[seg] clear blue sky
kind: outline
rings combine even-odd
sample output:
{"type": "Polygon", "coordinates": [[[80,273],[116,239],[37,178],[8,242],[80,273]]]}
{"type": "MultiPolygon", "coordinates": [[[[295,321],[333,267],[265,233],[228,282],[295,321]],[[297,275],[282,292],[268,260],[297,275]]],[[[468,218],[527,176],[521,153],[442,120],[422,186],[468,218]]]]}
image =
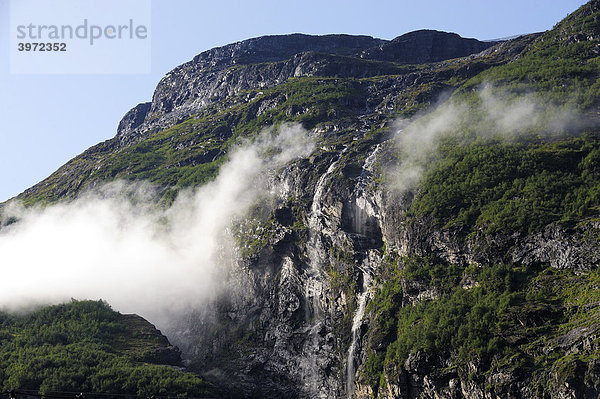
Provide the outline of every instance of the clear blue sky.
{"type": "MultiPolygon", "coordinates": [[[[390,39],[413,30],[426,28],[455,32],[465,37],[490,39],[546,30],[587,1],[580,0],[510,0],[498,1],[476,0],[425,0],[413,1],[389,0],[368,2],[351,0],[306,0],[299,2],[286,2],[279,0],[242,1],[152,0],[152,58],[150,74],[128,75],[10,75],[8,45],[9,0],[0,0],[0,26],[5,27],[0,35],[1,60],[0,71],[0,201],[10,198],[46,177],[67,161],[94,144],[114,136],[119,119],[132,107],[141,102],[149,101],[157,83],[168,71],[203,51],[213,47],[260,35],[294,33],[324,34],[333,33],[363,34],[386,39],[390,39]]],[[[98,0],[98,14],[110,15],[111,10],[98,0]]]]}

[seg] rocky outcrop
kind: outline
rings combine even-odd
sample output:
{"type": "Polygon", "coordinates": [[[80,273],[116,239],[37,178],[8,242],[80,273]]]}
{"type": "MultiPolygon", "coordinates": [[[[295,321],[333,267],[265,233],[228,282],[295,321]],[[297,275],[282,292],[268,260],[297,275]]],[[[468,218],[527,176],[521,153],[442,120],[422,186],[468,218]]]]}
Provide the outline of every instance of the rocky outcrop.
{"type": "MultiPolygon", "coordinates": [[[[124,146],[156,131],[162,131],[204,111],[256,101],[247,118],[257,118],[286,101],[285,95],[263,94],[294,77],[349,77],[360,101],[342,104],[349,117],[315,126],[310,134],[322,144],[317,152],[278,171],[271,179],[270,192],[275,193],[271,219],[261,221],[257,232],[246,232],[255,238],[266,237],[258,247],[241,249],[229,266],[227,289],[170,331],[171,340],[181,346],[191,368],[235,397],[292,398],[369,398],[377,394],[380,398],[537,397],[532,381],[557,387],[553,399],[595,390],[596,363],[577,365],[585,377],[571,381],[572,373],[528,376],[515,369],[506,368],[487,373],[491,359],[477,358],[458,368],[452,357],[415,352],[402,364],[386,365],[383,388],[376,391],[362,377],[374,319],[368,308],[389,254],[432,258],[462,267],[501,263],[582,271],[596,268],[600,261],[596,224],[567,229],[555,223],[538,233],[491,234],[455,227],[442,228],[426,218],[409,214],[410,206],[417,192],[388,190],[378,182],[377,166],[394,142],[384,134],[367,139],[367,135],[389,123],[384,116],[411,105],[406,93],[416,87],[426,87],[411,100],[415,103],[432,102],[437,94],[455,89],[444,82],[471,78],[489,67],[518,59],[539,36],[529,35],[504,43],[486,43],[444,32],[416,31],[388,41],[361,36],[334,35],[318,37],[303,35],[274,36],[252,39],[207,51],[170,72],[159,83],[151,103],[138,105],[122,119],[117,137],[124,146]],[[435,63],[416,68],[407,64],[435,63]]],[[[439,299],[445,291],[419,280],[402,280],[402,307],[439,299]]],[[[556,342],[567,352],[591,343],[595,331],[572,330],[556,342]]],[[[212,133],[225,140],[233,134],[229,120],[212,133]]],[[[479,282],[466,273],[459,284],[466,290],[479,286],[479,282]]],[[[289,117],[308,113],[308,108],[288,108],[289,117]]],[[[535,311],[555,317],[556,309],[545,308],[535,311]]],[[[216,155],[197,159],[197,163],[209,162],[216,155]]]]}
{"type": "MultiPolygon", "coordinates": [[[[526,235],[481,234],[469,239],[465,230],[437,228],[431,221],[410,218],[407,213],[414,194],[388,191],[375,183],[373,169],[384,147],[392,145],[390,141],[372,142],[369,151],[357,168],[345,145],[334,152],[290,165],[272,180],[272,191],[278,193],[277,220],[269,226],[271,240],[257,255],[232,265],[230,292],[214,302],[198,320],[203,321],[190,330],[192,343],[187,349],[197,363],[196,370],[217,385],[230,387],[239,397],[343,398],[352,393],[357,398],[372,398],[372,388],[356,377],[366,360],[362,351],[368,338],[370,315],[354,318],[376,288],[375,278],[385,266],[383,246],[389,251],[407,255],[431,256],[458,265],[502,263],[508,261],[521,265],[543,265],[574,270],[593,269],[599,266],[598,226],[593,224],[570,231],[557,225],[550,225],[542,232],[526,235]],[[294,214],[287,201],[291,197],[306,205],[306,213],[294,214]],[[304,236],[291,226],[299,223],[305,225],[304,236]]],[[[485,374],[489,359],[475,359],[463,368],[457,368],[451,358],[413,353],[406,362],[386,371],[385,390],[378,393],[380,398],[538,397],[529,378],[518,370],[507,369],[485,374]],[[474,380],[473,375],[486,375],[474,380]]],[[[437,288],[412,280],[406,280],[403,287],[404,307],[439,298],[444,293],[437,288]]],[[[551,345],[564,345],[567,353],[582,345],[595,345],[588,339],[596,332],[575,330],[551,345]]],[[[551,398],[561,398],[591,389],[588,381],[595,381],[593,377],[581,377],[578,388],[559,388],[566,393],[551,398]]],[[[466,290],[476,286],[478,282],[465,276],[461,283],[466,290]]],[[[551,384],[550,374],[539,374],[533,380],[551,384]]],[[[585,375],[593,375],[595,366],[585,363],[585,375]]],[[[554,376],[554,384],[563,384],[562,377],[554,376]]]]}
{"type": "Polygon", "coordinates": [[[497,43],[491,42],[481,42],[474,39],[464,39],[457,35],[443,32],[422,30],[401,36],[391,42],[366,36],[335,35],[317,36],[298,34],[279,36],[267,36],[251,39],[206,51],[168,73],[159,83],[155,91],[149,111],[146,105],[140,105],[128,112],[119,126],[118,136],[122,137],[131,134],[144,134],[150,131],[167,128],[207,106],[225,98],[237,95],[250,89],[265,89],[284,82],[293,77],[316,76],[362,77],[401,73],[397,64],[408,64],[434,62],[465,56],[479,52],[497,43]]]}
{"type": "Polygon", "coordinates": [[[146,349],[137,355],[136,361],[180,367],[183,367],[181,352],[178,347],[175,347],[170,344],[166,336],[161,333],[156,327],[140,316],[133,314],[118,314],[119,322],[131,329],[132,331],[130,339],[146,343],[146,349]]]}
{"type": "Polygon", "coordinates": [[[569,231],[559,225],[549,225],[542,232],[534,234],[520,241],[512,251],[512,261],[516,263],[522,263],[527,265],[546,264],[558,269],[587,270],[593,269],[600,265],[600,244],[598,237],[600,230],[600,224],[596,222],[569,231]]]}
{"type": "MultiPolygon", "coordinates": [[[[64,198],[74,198],[78,193],[93,187],[106,178],[104,171],[110,170],[110,178],[132,178],[132,169],[139,170],[140,166],[128,161],[114,164],[113,155],[141,142],[151,135],[185,122],[202,121],[202,126],[197,128],[214,135],[216,140],[210,143],[198,143],[197,137],[175,145],[175,159],[157,157],[151,168],[173,171],[179,168],[213,161],[227,153],[228,139],[247,122],[259,118],[269,119],[270,112],[282,112],[281,108],[296,91],[294,87],[281,90],[276,89],[293,78],[324,77],[323,81],[314,80],[314,85],[345,85],[349,89],[346,95],[331,106],[329,117],[337,119],[351,115],[361,121],[358,125],[349,119],[336,121],[338,129],[381,127],[400,110],[420,111],[457,88],[457,84],[447,82],[462,82],[495,65],[500,65],[517,56],[518,51],[524,49],[526,40],[518,39],[515,44],[487,54],[417,66],[358,57],[360,52],[386,42],[378,39],[341,35],[318,37],[302,35],[288,35],[252,39],[202,53],[193,60],[176,68],[161,80],[150,103],[140,104],[127,113],[119,125],[116,137],[91,148],[58,170],[48,178],[23,193],[20,197],[41,198],[52,202],[64,198]],[[182,157],[178,156],[199,144],[203,153],[182,157]],[[213,120],[219,113],[221,120],[213,120]],[[256,50],[265,44],[265,50],[256,50]]],[[[319,104],[288,104],[283,112],[291,119],[324,111],[319,104]]],[[[184,131],[196,125],[191,124],[184,131]]]]}
{"type": "Polygon", "coordinates": [[[143,123],[151,108],[151,103],[147,102],[148,103],[141,103],[136,106],[129,111],[121,120],[118,126],[117,131],[117,138],[128,135],[135,129],[143,123]]]}
{"type": "Polygon", "coordinates": [[[390,42],[385,43],[373,48],[365,50],[360,53],[361,58],[396,62],[410,64],[420,64],[441,61],[466,56],[480,52],[498,43],[496,42],[484,42],[474,39],[467,39],[453,33],[442,32],[433,30],[419,30],[405,34],[394,39],[390,42]]]}
{"type": "MultiPolygon", "coordinates": [[[[153,133],[178,125],[173,134],[157,136],[162,157],[142,159],[143,175],[182,168],[181,175],[197,173],[189,167],[212,163],[222,157],[234,135],[248,132],[238,126],[253,123],[256,130],[282,119],[259,119],[275,109],[290,120],[320,114],[306,125],[317,145],[311,156],[291,163],[269,175],[268,216],[255,217],[256,226],[242,233],[252,239],[224,261],[225,289],[172,327],[169,336],[182,349],[189,367],[234,397],[289,398],[437,398],[574,397],[597,394],[600,378],[597,360],[569,359],[569,355],[596,351],[597,325],[565,326],[564,334],[531,346],[532,354],[546,354],[558,347],[567,357],[563,366],[528,374],[518,368],[496,363],[498,359],[475,355],[458,365],[451,347],[443,353],[410,352],[405,360],[382,365],[383,372],[374,383],[364,377],[369,360],[366,349],[373,345],[384,355],[393,340],[386,336],[375,341],[377,317],[369,307],[380,290],[391,266],[403,269],[402,258],[426,258],[461,269],[457,286],[466,292],[482,284],[465,270],[499,264],[528,269],[569,270],[575,276],[596,269],[600,264],[599,224],[591,220],[572,226],[552,222],[540,231],[491,233],[469,226],[443,226],[428,216],[410,211],[419,189],[399,191],[384,185],[386,166],[398,163],[391,125],[400,111],[411,115],[433,103],[440,94],[454,92],[462,83],[493,66],[517,60],[544,36],[529,35],[501,44],[485,43],[438,31],[417,31],[386,41],[364,36],[331,35],[327,36],[290,35],[256,38],[207,51],[170,72],[160,81],[151,103],[140,104],[126,114],[119,126],[117,137],[88,151],[81,162],[73,162],[39,185],[58,197],[75,196],[80,188],[97,183],[84,180],[104,166],[111,169],[111,177],[127,178],[133,170],[127,162],[111,155],[118,149],[127,149],[153,133]],[[333,102],[316,90],[308,91],[305,102],[285,103],[294,93],[273,90],[292,78],[303,78],[319,88],[331,83],[333,102]],[[193,148],[182,160],[177,153],[193,148]],[[347,92],[334,92],[342,84],[347,92]]],[[[525,331],[506,331],[508,342],[534,340],[531,330],[565,315],[565,304],[538,303],[523,312],[532,320],[518,320],[525,331]]],[[[439,300],[448,290],[417,278],[402,278],[397,299],[401,308],[439,300]]],[[[172,351],[159,348],[147,358],[162,358],[176,360],[172,351]]],[[[124,160],[135,162],[153,146],[148,145],[124,160]]],[[[179,188],[179,175],[165,180],[179,188]]],[[[35,187],[25,195],[38,195],[35,187]]],[[[393,328],[395,314],[388,316],[393,328]]]]}

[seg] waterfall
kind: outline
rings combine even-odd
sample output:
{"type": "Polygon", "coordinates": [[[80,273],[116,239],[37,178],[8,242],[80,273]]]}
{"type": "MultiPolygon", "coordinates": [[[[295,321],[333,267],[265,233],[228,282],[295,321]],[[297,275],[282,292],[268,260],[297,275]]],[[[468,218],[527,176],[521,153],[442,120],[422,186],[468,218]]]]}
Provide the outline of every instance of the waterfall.
{"type": "MultiPolygon", "coordinates": [[[[336,226],[331,226],[328,222],[327,211],[323,204],[329,183],[347,148],[346,146],[337,156],[317,181],[308,218],[309,236],[307,251],[309,266],[305,273],[304,285],[306,302],[305,317],[306,338],[303,347],[303,354],[300,365],[304,379],[304,390],[309,393],[315,398],[328,398],[326,388],[316,383],[323,372],[317,363],[319,351],[322,350],[323,338],[319,335],[325,319],[321,308],[320,299],[323,295],[323,288],[322,264],[327,255],[322,238],[328,236],[333,238],[336,233],[336,226]]],[[[352,330],[352,339],[347,358],[347,377],[346,386],[349,398],[354,394],[355,358],[360,350],[360,331],[372,280],[372,270],[373,256],[377,256],[374,251],[368,251],[362,265],[358,266],[362,273],[362,288],[356,298],[357,308],[353,317],[352,330]]],[[[359,202],[364,197],[380,145],[378,145],[365,161],[357,186],[358,207],[361,213],[358,217],[363,234],[367,233],[366,224],[368,212],[362,209],[362,205],[369,210],[370,204],[359,202]]]]}
{"type": "Polygon", "coordinates": [[[309,227],[312,229],[319,229],[321,222],[321,218],[323,215],[321,201],[323,194],[324,189],[328,178],[333,172],[339,163],[341,159],[343,153],[347,150],[347,145],[337,156],[335,160],[330,165],[325,173],[321,175],[316,185],[311,206],[311,212],[309,218],[309,227]]]}
{"type": "MultiPolygon", "coordinates": [[[[347,398],[352,398],[355,392],[355,387],[354,383],[356,371],[356,356],[359,349],[360,331],[365,311],[366,303],[370,292],[370,288],[372,280],[372,271],[370,266],[373,262],[374,251],[367,251],[367,257],[359,267],[362,272],[362,289],[357,296],[357,308],[353,318],[351,333],[351,343],[348,351],[346,375],[346,386],[347,398]],[[371,269],[371,273],[366,271],[371,269]]],[[[379,143],[365,160],[362,170],[355,188],[355,194],[356,202],[353,209],[354,217],[353,222],[355,231],[359,234],[368,235],[367,222],[368,215],[375,215],[371,204],[367,199],[365,195],[372,174],[377,156],[382,147],[379,143]]]]}
{"type": "Polygon", "coordinates": [[[303,345],[302,354],[299,364],[303,378],[303,389],[314,398],[325,398],[329,397],[326,386],[319,384],[319,380],[323,380],[326,376],[317,362],[319,354],[322,349],[322,337],[320,333],[325,323],[319,299],[323,294],[322,260],[326,256],[320,236],[322,234],[327,234],[325,218],[323,210],[322,200],[328,181],[339,163],[346,148],[344,149],[329,166],[325,173],[320,176],[315,187],[310,213],[308,217],[309,237],[307,251],[309,266],[304,277],[304,286],[307,305],[305,310],[306,338],[303,345]]]}
{"type": "MultiPolygon", "coordinates": [[[[321,271],[321,265],[322,253],[324,252],[322,243],[319,237],[319,233],[323,233],[325,229],[323,218],[324,214],[322,208],[322,199],[326,184],[340,161],[343,153],[347,150],[346,146],[337,156],[335,160],[330,165],[325,173],[319,177],[315,189],[311,206],[311,211],[308,219],[309,231],[309,243],[307,250],[310,268],[307,273],[305,292],[306,298],[312,300],[312,316],[319,316],[318,293],[323,289],[319,279],[315,278],[321,271]]],[[[311,319],[311,314],[310,309],[306,308],[306,320],[311,319]]]]}
{"type": "Polygon", "coordinates": [[[321,321],[317,321],[307,332],[307,338],[303,350],[303,354],[299,364],[303,377],[303,387],[305,392],[309,393],[314,398],[321,398],[325,399],[327,396],[322,390],[318,383],[320,371],[316,359],[320,347],[319,342],[319,332],[322,327],[321,321]]]}
{"type": "Polygon", "coordinates": [[[354,385],[355,371],[355,354],[360,336],[360,330],[365,311],[366,303],[369,292],[370,278],[367,273],[363,273],[363,291],[357,295],[357,309],[353,318],[352,329],[351,331],[352,335],[352,341],[348,352],[347,365],[347,378],[346,385],[347,397],[350,398],[353,396],[355,388],[354,385]]]}

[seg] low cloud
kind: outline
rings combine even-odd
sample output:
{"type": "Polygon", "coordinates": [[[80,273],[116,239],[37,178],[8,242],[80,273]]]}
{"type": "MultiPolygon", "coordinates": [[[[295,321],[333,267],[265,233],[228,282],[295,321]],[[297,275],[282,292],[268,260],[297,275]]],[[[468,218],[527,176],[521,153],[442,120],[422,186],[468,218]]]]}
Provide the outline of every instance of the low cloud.
{"type": "Polygon", "coordinates": [[[435,156],[440,138],[453,135],[457,137],[468,133],[483,137],[494,137],[515,138],[534,130],[539,134],[554,134],[561,133],[567,129],[573,131],[588,126],[586,119],[567,106],[556,106],[544,101],[534,93],[515,95],[499,88],[484,84],[477,92],[475,99],[470,102],[453,98],[439,105],[431,113],[418,116],[409,120],[397,120],[394,126],[396,141],[401,153],[401,161],[398,166],[389,168],[386,172],[392,189],[403,192],[415,187],[421,181],[428,159],[435,156]]]}
{"type": "Polygon", "coordinates": [[[300,125],[283,125],[277,133],[271,129],[260,134],[254,142],[246,142],[230,153],[229,161],[223,165],[215,180],[199,188],[182,192],[168,209],[158,208],[152,199],[154,191],[151,186],[141,183],[112,183],[68,203],[39,208],[25,208],[17,203],[11,203],[4,210],[4,220],[18,218],[18,222],[0,230],[0,268],[3,278],[3,288],[0,292],[0,307],[10,311],[18,311],[38,305],[64,302],[71,299],[105,299],[117,310],[141,314],[159,325],[166,323],[171,315],[199,305],[221,288],[218,283],[227,271],[227,255],[235,245],[227,232],[232,220],[243,217],[250,207],[265,195],[267,177],[270,172],[297,158],[307,156],[314,148],[300,125]]]}

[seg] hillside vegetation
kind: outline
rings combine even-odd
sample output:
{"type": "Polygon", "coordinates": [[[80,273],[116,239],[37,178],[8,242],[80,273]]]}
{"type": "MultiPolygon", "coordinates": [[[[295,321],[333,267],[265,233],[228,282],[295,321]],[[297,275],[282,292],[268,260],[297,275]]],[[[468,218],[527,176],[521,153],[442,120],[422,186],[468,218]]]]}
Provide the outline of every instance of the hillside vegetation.
{"type": "MultiPolygon", "coordinates": [[[[192,368],[235,397],[345,397],[351,393],[360,398],[441,397],[516,397],[539,398],[596,397],[600,394],[600,92],[600,1],[592,0],[547,32],[516,38],[471,56],[412,66],[401,61],[363,60],[354,48],[341,55],[306,51],[294,57],[267,57],[237,64],[220,54],[212,67],[202,63],[212,52],[181,66],[165,78],[160,100],[148,105],[142,124],[81,154],[17,198],[30,206],[66,202],[104,183],[115,180],[148,181],[158,190],[158,206],[170,205],[184,187],[197,187],[215,178],[231,150],[269,126],[295,120],[310,132],[316,144],[314,153],[279,170],[286,197],[256,206],[236,233],[241,274],[230,286],[244,287],[190,323],[192,368]],[[499,90],[503,102],[534,97],[533,113],[542,118],[504,132],[481,114],[482,93],[488,87],[499,90]],[[450,103],[469,110],[455,126],[427,142],[415,140],[409,149],[401,136],[450,103]],[[397,189],[394,173],[413,162],[419,170],[415,185],[397,189]],[[205,103],[193,97],[195,85],[213,93],[205,103]],[[364,319],[354,320],[361,297],[366,299],[364,319]],[[422,157],[410,158],[420,145],[427,150],[422,157]]],[[[162,364],[166,339],[138,318],[114,313],[105,303],[84,301],[41,309],[25,316],[0,315],[0,383],[4,389],[20,387],[41,391],[96,391],[137,395],[202,396],[216,391],[198,376],[162,364]]],[[[297,38],[269,36],[268,41],[296,42],[297,38]]],[[[435,128],[425,124],[424,137],[435,128]]]]}
{"type": "Polygon", "coordinates": [[[47,307],[23,316],[15,316],[0,312],[0,384],[2,391],[17,389],[35,390],[41,393],[62,392],[81,392],[111,394],[125,394],[144,397],[154,395],[177,397],[191,397],[212,396],[212,387],[195,375],[180,371],[181,360],[179,352],[171,347],[165,337],[150,324],[139,316],[119,314],[102,301],[74,301],[68,304],[47,307]]]}

